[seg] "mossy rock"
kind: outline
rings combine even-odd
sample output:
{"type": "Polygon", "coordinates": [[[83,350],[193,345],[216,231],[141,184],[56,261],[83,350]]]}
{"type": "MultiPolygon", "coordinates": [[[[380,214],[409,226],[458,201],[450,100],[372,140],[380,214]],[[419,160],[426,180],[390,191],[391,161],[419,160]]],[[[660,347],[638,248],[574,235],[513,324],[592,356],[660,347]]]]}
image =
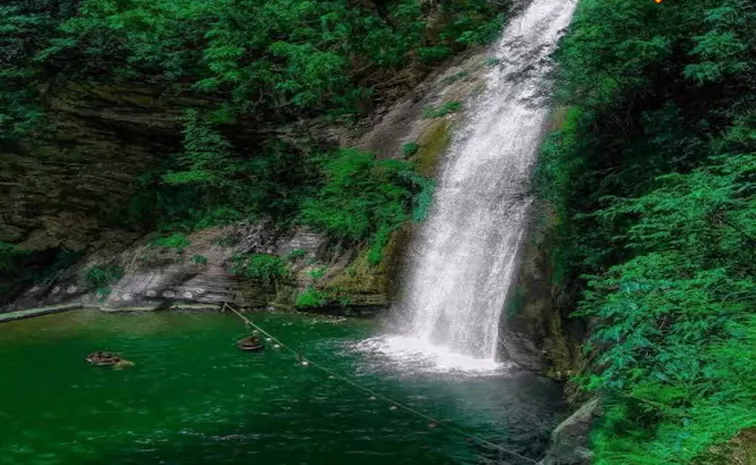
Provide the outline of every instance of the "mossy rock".
{"type": "Polygon", "coordinates": [[[382,263],[387,261],[386,256],[380,265],[371,265],[368,259],[368,249],[364,248],[350,265],[327,281],[321,288],[326,289],[337,289],[340,296],[351,305],[384,305],[388,303],[387,293],[388,283],[385,268],[382,263]]]}
{"type": "Polygon", "coordinates": [[[422,133],[417,142],[419,148],[416,152],[410,159],[415,165],[417,171],[422,175],[428,177],[435,177],[442,157],[450,143],[452,134],[451,128],[453,124],[451,120],[447,119],[437,119],[432,122],[426,130],[422,133]]]}
{"type": "Polygon", "coordinates": [[[383,258],[379,264],[372,264],[369,259],[369,246],[363,247],[347,267],[322,281],[317,287],[326,297],[327,301],[325,305],[332,305],[336,303],[346,306],[384,307],[388,305],[393,294],[393,284],[392,279],[398,275],[401,259],[400,255],[407,238],[406,230],[404,228],[393,233],[383,251],[383,258]]]}
{"type": "Polygon", "coordinates": [[[280,284],[276,284],[275,288],[263,285],[255,280],[240,280],[237,285],[238,291],[244,302],[245,306],[252,307],[265,307],[271,302],[275,301],[277,297],[277,292],[276,288],[281,288],[280,284]]]}

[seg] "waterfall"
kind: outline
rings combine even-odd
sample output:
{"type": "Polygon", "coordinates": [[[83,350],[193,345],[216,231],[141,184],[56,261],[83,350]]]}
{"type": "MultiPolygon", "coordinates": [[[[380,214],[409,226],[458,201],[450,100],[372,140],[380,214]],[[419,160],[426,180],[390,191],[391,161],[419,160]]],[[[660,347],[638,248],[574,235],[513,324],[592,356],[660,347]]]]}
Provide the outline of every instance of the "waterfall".
{"type": "Polygon", "coordinates": [[[465,124],[456,132],[439,179],[429,217],[413,247],[405,289],[401,300],[392,311],[396,336],[380,338],[385,350],[402,353],[417,351],[433,356],[444,364],[464,368],[486,367],[496,363],[498,327],[515,268],[518,248],[524,236],[526,214],[530,201],[527,186],[550,109],[540,98],[549,88],[548,75],[552,65],[549,56],[555,49],[561,33],[568,25],[575,8],[575,0],[533,0],[518,17],[512,18],[493,49],[498,65],[492,67],[486,77],[486,89],[467,110],[465,124]]]}

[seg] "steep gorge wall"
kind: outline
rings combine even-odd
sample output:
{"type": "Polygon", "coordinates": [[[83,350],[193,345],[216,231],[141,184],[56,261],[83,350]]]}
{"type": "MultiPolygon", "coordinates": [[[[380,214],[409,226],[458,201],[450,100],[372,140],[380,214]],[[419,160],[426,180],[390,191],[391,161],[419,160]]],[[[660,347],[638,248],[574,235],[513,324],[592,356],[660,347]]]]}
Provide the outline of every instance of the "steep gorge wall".
{"type": "Polygon", "coordinates": [[[547,203],[539,203],[531,212],[527,237],[520,252],[518,273],[513,281],[500,326],[500,343],[503,356],[516,362],[522,366],[546,371],[549,376],[558,379],[566,379],[578,371],[582,363],[580,349],[586,330],[584,320],[570,318],[573,309],[568,307],[563,297],[564,292],[558,279],[556,265],[553,260],[552,250],[555,244],[559,219],[547,203]]]}
{"type": "MultiPolygon", "coordinates": [[[[0,241],[18,244],[22,249],[36,253],[66,249],[86,252],[77,265],[30,289],[8,309],[75,301],[107,308],[162,308],[175,305],[214,305],[222,301],[234,301],[243,305],[264,307],[272,303],[289,309],[295,306],[297,295],[309,287],[339,294],[340,300],[354,306],[367,308],[385,306],[397,290],[404,246],[412,235],[411,225],[395,233],[382,264],[374,266],[366,262],[367,244],[334,250],[323,235],[302,229],[283,231],[263,222],[243,223],[224,228],[201,231],[188,235],[190,245],[185,251],[173,252],[152,247],[144,234],[109,228],[113,213],[124,207],[135,192],[136,178],[165,157],[181,149],[179,118],[185,108],[207,106],[205,102],[161,94],[159,90],[136,85],[107,86],[91,84],[71,84],[47,91],[49,130],[13,147],[4,147],[0,167],[4,217],[0,221],[0,241]],[[258,253],[284,256],[294,248],[308,252],[308,262],[291,263],[293,280],[273,292],[230,275],[232,257],[239,254],[258,253]],[[116,266],[124,269],[125,275],[105,299],[85,281],[86,270],[93,266],[116,266]],[[234,245],[223,244],[228,235],[238,239],[234,245]],[[195,255],[207,259],[207,263],[194,263],[195,255]],[[325,276],[309,276],[322,268],[325,276]]],[[[324,125],[319,121],[301,122],[304,131],[331,144],[357,147],[374,153],[380,158],[408,158],[416,163],[420,172],[431,177],[449,139],[450,132],[461,111],[430,118],[425,110],[474,98],[481,87],[480,77],[488,68],[485,49],[458,56],[432,73],[401,100],[381,108],[355,129],[324,125]],[[415,153],[406,153],[403,144],[417,144],[415,153]]],[[[244,138],[256,128],[242,127],[234,135],[244,138]]]]}
{"type": "Polygon", "coordinates": [[[159,90],[137,85],[120,85],[76,84],[70,83],[60,88],[45,91],[46,120],[42,127],[21,143],[0,147],[0,210],[3,216],[0,220],[0,241],[18,244],[22,249],[33,252],[56,248],[82,250],[101,233],[108,215],[124,207],[134,193],[134,179],[163,157],[178,149],[180,140],[177,118],[185,107],[193,102],[186,99],[164,97],[159,90]]]}

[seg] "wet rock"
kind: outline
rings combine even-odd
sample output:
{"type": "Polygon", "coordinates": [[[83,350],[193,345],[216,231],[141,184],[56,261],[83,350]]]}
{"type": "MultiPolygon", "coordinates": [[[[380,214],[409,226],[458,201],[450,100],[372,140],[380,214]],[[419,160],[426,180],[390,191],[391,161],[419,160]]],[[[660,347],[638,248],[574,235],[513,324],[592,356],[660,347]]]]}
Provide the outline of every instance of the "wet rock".
{"type": "Polygon", "coordinates": [[[594,398],[583,405],[574,413],[556,427],[552,434],[550,445],[545,458],[538,465],[590,465],[592,457],[590,449],[589,434],[594,423],[601,413],[600,398],[594,398]]]}
{"type": "MultiPolygon", "coordinates": [[[[365,247],[335,247],[321,234],[299,227],[285,232],[263,222],[239,224],[195,232],[189,238],[191,245],[182,252],[153,248],[139,233],[105,229],[102,220],[128,203],[134,193],[134,179],[164,157],[181,149],[180,117],[183,108],[213,107],[211,102],[166,93],[143,84],[69,83],[47,89],[44,99],[52,117],[48,130],[18,144],[0,146],[0,156],[0,240],[17,244],[29,251],[67,249],[86,252],[79,264],[59,276],[37,293],[28,292],[10,305],[23,307],[76,301],[110,310],[129,309],[152,310],[181,305],[214,308],[226,301],[253,307],[295,309],[297,297],[310,285],[332,296],[322,310],[358,306],[357,314],[369,313],[386,306],[396,291],[404,247],[410,238],[407,230],[395,233],[381,265],[367,264],[365,247]],[[233,255],[253,253],[274,254],[284,258],[301,249],[306,254],[288,262],[293,279],[270,289],[229,274],[233,255]],[[95,264],[123,267],[124,277],[97,296],[84,279],[85,270],[95,264]],[[326,269],[325,276],[312,277],[313,266],[326,269]]],[[[399,77],[390,85],[394,93],[355,131],[321,121],[306,121],[274,129],[285,140],[308,134],[326,145],[356,146],[375,153],[379,158],[405,158],[401,145],[412,142],[420,146],[412,158],[424,175],[432,176],[447,146],[457,114],[442,118],[423,118],[423,107],[472,99],[486,71],[485,51],[477,50],[455,58],[428,74],[428,67],[399,77]]],[[[250,140],[259,135],[260,125],[239,124],[237,135],[250,140]]]]}
{"type": "Polygon", "coordinates": [[[446,128],[451,127],[459,114],[450,115],[448,120],[423,117],[423,108],[437,106],[446,102],[457,101],[467,102],[473,98],[480,87],[487,69],[485,62],[487,54],[485,50],[478,50],[455,58],[450,63],[431,74],[421,82],[416,82],[411,93],[391,106],[373,113],[377,116],[367,123],[370,129],[349,144],[376,154],[380,158],[402,158],[402,144],[416,142],[422,147],[426,144],[434,144],[440,142],[434,135],[438,133],[438,125],[441,120],[446,128]]]}
{"type": "Polygon", "coordinates": [[[51,87],[46,91],[45,103],[50,117],[44,130],[21,142],[0,145],[0,211],[4,212],[0,221],[0,241],[16,243],[25,250],[38,251],[61,247],[71,250],[84,250],[101,232],[107,213],[123,208],[135,192],[134,178],[145,171],[163,156],[176,150],[180,143],[179,120],[183,107],[189,107],[195,102],[184,99],[163,97],[160,90],[142,85],[106,85],[82,83],[69,83],[61,87],[51,87]]]}
{"type": "MultiPolygon", "coordinates": [[[[240,223],[230,226],[205,229],[188,235],[189,245],[181,251],[153,246],[145,237],[122,249],[116,259],[106,250],[95,253],[85,259],[78,274],[70,278],[81,281],[84,270],[93,265],[106,262],[124,268],[124,276],[116,283],[112,284],[110,294],[88,302],[105,310],[154,310],[177,307],[217,309],[225,302],[247,307],[293,309],[298,295],[311,285],[338,287],[341,296],[352,305],[366,309],[353,311],[357,315],[372,314],[387,303],[387,267],[367,266],[365,253],[358,253],[352,249],[330,249],[324,235],[303,228],[280,230],[265,223],[240,223]],[[246,254],[275,254],[285,260],[291,276],[273,287],[232,274],[233,257],[246,254]],[[314,279],[311,272],[315,269],[327,270],[322,277],[314,279]],[[289,258],[293,251],[298,251],[294,258],[289,258]],[[202,256],[201,264],[193,258],[202,256]]],[[[334,310],[329,303],[322,310],[330,313],[334,310]]]]}
{"type": "Polygon", "coordinates": [[[216,243],[223,237],[224,232],[223,228],[212,228],[207,230],[199,231],[188,236],[190,245],[183,251],[154,246],[146,240],[139,241],[121,253],[119,261],[124,270],[124,276],[119,282],[113,285],[111,296],[101,305],[110,309],[124,307],[136,307],[146,310],[163,308],[179,301],[192,303],[207,304],[213,307],[225,301],[236,301],[233,294],[234,278],[228,271],[228,262],[234,252],[232,248],[220,246],[216,243]],[[199,267],[190,257],[201,256],[208,261],[199,267]],[[115,295],[128,295],[133,298],[116,300],[115,295]],[[200,288],[205,292],[195,292],[200,288]]]}
{"type": "Polygon", "coordinates": [[[555,241],[558,218],[548,204],[536,204],[529,213],[530,218],[527,232],[519,253],[517,271],[513,279],[501,321],[499,337],[501,356],[523,367],[544,372],[552,378],[565,379],[580,368],[582,362],[580,348],[586,334],[586,321],[568,317],[573,310],[561,304],[564,292],[556,276],[551,255],[555,241]]]}

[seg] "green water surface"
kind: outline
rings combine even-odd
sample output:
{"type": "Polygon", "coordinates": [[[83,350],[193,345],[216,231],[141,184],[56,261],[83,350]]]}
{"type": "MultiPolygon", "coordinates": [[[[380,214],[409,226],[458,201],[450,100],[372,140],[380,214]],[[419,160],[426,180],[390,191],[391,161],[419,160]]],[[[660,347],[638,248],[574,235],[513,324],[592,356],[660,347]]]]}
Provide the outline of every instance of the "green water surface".
{"type": "MultiPolygon", "coordinates": [[[[367,464],[414,465],[431,464],[524,463],[442,427],[429,427],[427,421],[403,412],[313,368],[300,366],[292,355],[272,348],[257,354],[238,352],[233,342],[247,334],[238,318],[230,314],[188,313],[105,314],[94,310],[77,311],[0,324],[0,465],[180,464],[367,464]],[[87,365],[83,357],[95,350],[117,351],[136,365],[123,371],[87,365]]],[[[477,377],[412,374],[350,349],[350,345],[368,336],[374,330],[370,321],[336,321],[313,316],[254,314],[250,318],[309,357],[352,377],[388,396],[533,458],[542,452],[559,398],[557,386],[528,374],[477,377]]]]}

